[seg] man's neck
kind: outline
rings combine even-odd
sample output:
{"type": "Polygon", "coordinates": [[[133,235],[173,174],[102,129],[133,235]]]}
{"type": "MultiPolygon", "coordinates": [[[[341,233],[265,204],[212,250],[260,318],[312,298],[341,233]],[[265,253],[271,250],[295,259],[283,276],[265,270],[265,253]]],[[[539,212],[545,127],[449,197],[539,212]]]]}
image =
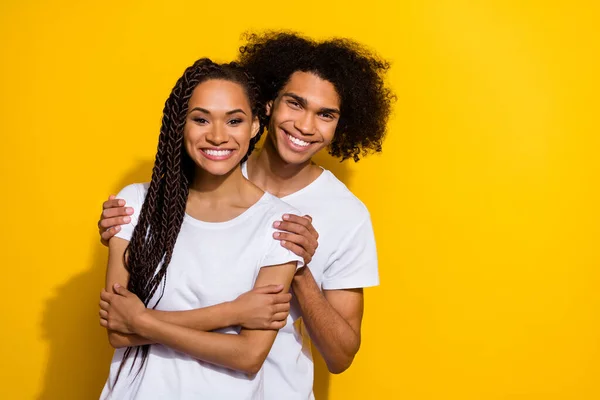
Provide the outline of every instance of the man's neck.
{"type": "Polygon", "coordinates": [[[309,160],[302,164],[290,164],[285,162],[280,156],[272,141],[267,137],[264,143],[264,147],[257,151],[249,158],[247,163],[248,179],[263,190],[281,198],[296,192],[307,186],[315,180],[323,170],[309,160]]]}

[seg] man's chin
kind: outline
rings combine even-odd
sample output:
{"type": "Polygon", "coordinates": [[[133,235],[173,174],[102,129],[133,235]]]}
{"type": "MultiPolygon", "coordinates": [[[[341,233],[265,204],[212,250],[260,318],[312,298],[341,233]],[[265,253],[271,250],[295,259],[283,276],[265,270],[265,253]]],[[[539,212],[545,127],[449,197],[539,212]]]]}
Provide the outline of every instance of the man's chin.
{"type": "Polygon", "coordinates": [[[301,153],[295,152],[286,147],[282,149],[278,149],[279,155],[283,161],[287,164],[297,165],[301,165],[311,160],[311,159],[315,154],[315,152],[311,152],[301,153]]]}

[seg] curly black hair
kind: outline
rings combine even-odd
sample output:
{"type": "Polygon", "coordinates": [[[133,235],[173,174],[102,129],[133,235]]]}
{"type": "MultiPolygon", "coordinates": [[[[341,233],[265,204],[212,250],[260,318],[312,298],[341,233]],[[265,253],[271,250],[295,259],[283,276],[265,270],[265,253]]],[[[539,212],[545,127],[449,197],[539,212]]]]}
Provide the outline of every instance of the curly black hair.
{"type": "Polygon", "coordinates": [[[316,41],[291,32],[265,32],[263,33],[247,33],[242,36],[246,43],[240,47],[239,61],[255,78],[261,89],[264,103],[275,99],[281,90],[288,82],[292,74],[298,71],[309,72],[333,84],[341,100],[341,113],[334,137],[329,147],[329,153],[344,160],[350,158],[357,162],[361,156],[382,151],[382,142],[386,133],[386,127],[391,111],[391,104],[397,98],[383,80],[391,64],[353,40],[340,38],[336,38],[323,41],[316,41]]]}

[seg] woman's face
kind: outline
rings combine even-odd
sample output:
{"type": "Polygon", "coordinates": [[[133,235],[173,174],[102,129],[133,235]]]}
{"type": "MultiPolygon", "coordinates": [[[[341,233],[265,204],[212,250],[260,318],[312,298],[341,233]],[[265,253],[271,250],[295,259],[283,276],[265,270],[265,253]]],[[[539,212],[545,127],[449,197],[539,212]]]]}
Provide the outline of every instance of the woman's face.
{"type": "Polygon", "coordinates": [[[210,79],[199,84],[195,89],[189,101],[188,113],[184,129],[184,144],[188,154],[198,167],[210,174],[218,176],[226,174],[238,166],[240,162],[247,152],[250,140],[258,133],[259,127],[258,117],[253,117],[248,99],[242,86],[237,83],[220,79],[210,79]]]}

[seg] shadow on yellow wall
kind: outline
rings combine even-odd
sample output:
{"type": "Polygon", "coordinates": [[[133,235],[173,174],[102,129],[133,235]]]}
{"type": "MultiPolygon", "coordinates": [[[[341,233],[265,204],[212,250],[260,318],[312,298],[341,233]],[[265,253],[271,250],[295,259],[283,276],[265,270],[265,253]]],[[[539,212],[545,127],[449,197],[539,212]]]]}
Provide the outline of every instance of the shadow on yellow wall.
{"type": "MultiPolygon", "coordinates": [[[[92,245],[96,250],[90,263],[92,267],[58,288],[56,295],[47,302],[44,314],[42,330],[44,337],[49,343],[49,356],[40,400],[73,399],[85,399],[99,396],[107,376],[109,365],[113,352],[107,341],[105,330],[99,325],[99,293],[104,286],[107,258],[107,249],[100,247],[99,238],[92,245]]],[[[115,193],[128,184],[149,181],[153,162],[145,160],[129,173],[115,187],[115,193]]],[[[100,213],[102,199],[98,199],[98,216],[100,213]]]]}
{"type": "Polygon", "coordinates": [[[107,374],[112,352],[107,342],[106,335],[98,321],[98,310],[99,292],[103,285],[106,262],[106,251],[98,249],[95,253],[91,268],[83,273],[76,276],[60,287],[55,296],[47,302],[44,314],[42,330],[45,339],[49,344],[49,353],[40,400],[71,399],[80,399],[91,398],[91,394],[99,395],[107,374]]]}
{"type": "MultiPolygon", "coordinates": [[[[84,399],[99,396],[107,376],[112,350],[108,344],[104,329],[99,326],[98,311],[99,293],[104,284],[107,256],[107,250],[101,247],[98,241],[91,244],[96,250],[89,269],[73,278],[58,288],[56,295],[47,301],[42,324],[43,339],[49,343],[49,355],[40,400],[71,399],[84,399]]],[[[327,400],[329,389],[329,375],[326,365],[314,349],[313,354],[315,361],[315,395],[317,400],[327,400]]],[[[124,178],[115,188],[115,192],[129,184],[149,181],[153,164],[150,160],[141,163],[124,178]]],[[[346,183],[351,179],[346,165],[324,154],[316,158],[317,163],[330,170],[340,179],[346,183]]],[[[99,212],[102,199],[98,199],[99,212]]]]}

